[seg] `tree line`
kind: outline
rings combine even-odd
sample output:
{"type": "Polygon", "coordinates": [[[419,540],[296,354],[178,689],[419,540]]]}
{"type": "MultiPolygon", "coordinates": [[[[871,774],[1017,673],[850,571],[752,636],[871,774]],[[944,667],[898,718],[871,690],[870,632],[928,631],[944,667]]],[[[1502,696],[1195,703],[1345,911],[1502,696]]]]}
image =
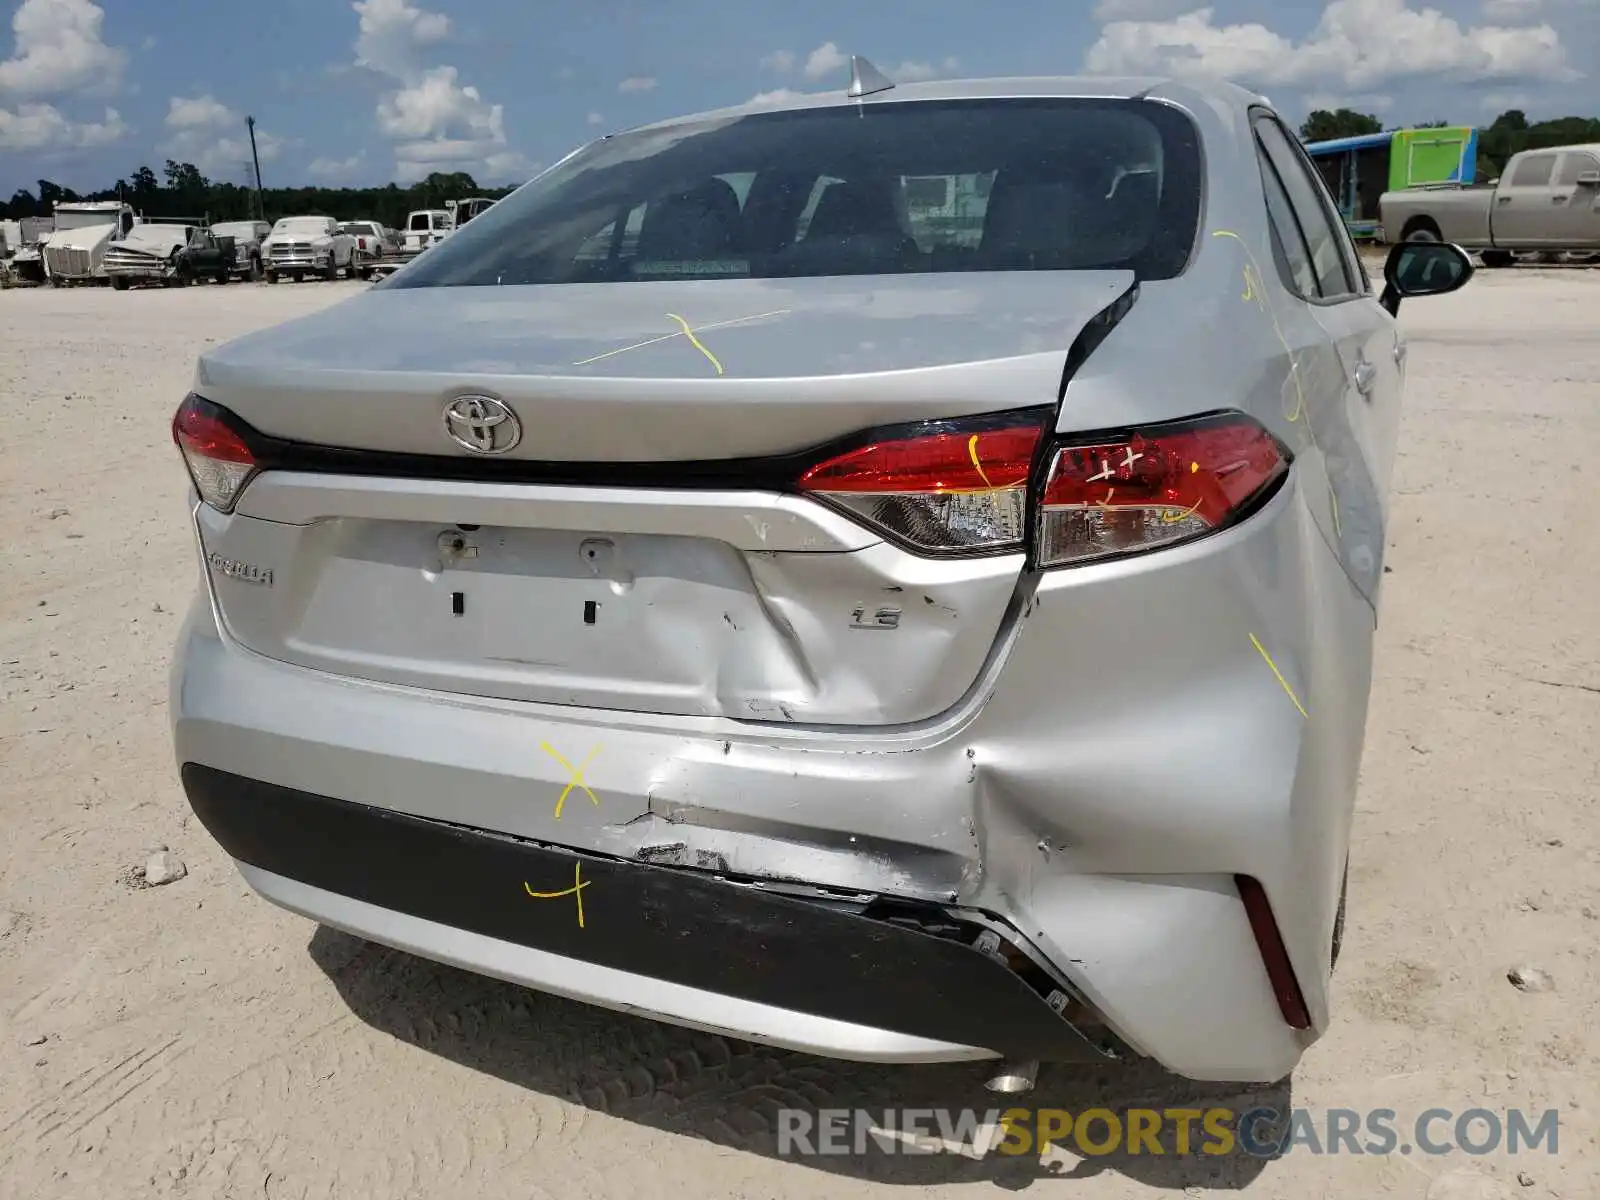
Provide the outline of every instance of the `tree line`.
{"type": "Polygon", "coordinates": [[[257,218],[265,207],[264,219],[272,221],[285,216],[323,215],[342,220],[372,220],[400,229],[409,211],[443,207],[444,202],[473,196],[504,197],[512,188],[484,188],[466,172],[434,173],[407,188],[391,183],[380,187],[358,188],[299,187],[263,189],[259,207],[254,189],[236,184],[210,180],[193,164],[168,160],[160,178],[146,165],[104,190],[80,194],[49,180],[39,180],[37,192],[19,188],[7,202],[0,203],[0,218],[15,219],[51,216],[56,202],[123,200],[147,218],[184,218],[216,222],[257,218]]]}
{"type": "MultiPolygon", "coordinates": [[[[1510,110],[1497,117],[1489,126],[1479,129],[1478,157],[1480,179],[1499,177],[1511,157],[1522,151],[1568,145],[1600,143],[1600,119],[1571,117],[1531,123],[1522,110],[1510,110]]],[[[1387,129],[1379,117],[1345,108],[1332,111],[1320,110],[1312,112],[1300,128],[1303,141],[1312,142],[1382,133],[1387,129]]],[[[1450,122],[1434,121],[1407,126],[1413,128],[1444,127],[1450,122]]]]}

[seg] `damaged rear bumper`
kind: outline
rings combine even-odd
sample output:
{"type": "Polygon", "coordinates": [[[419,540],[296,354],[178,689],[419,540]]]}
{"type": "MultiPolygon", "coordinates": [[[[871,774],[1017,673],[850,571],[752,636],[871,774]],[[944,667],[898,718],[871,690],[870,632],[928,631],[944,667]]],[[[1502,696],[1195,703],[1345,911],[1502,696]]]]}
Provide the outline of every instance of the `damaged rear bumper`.
{"type": "MultiPolygon", "coordinates": [[[[312,918],[440,960],[603,1005],[845,1058],[934,1061],[1027,1051],[1027,1057],[1057,1058],[1081,1041],[1050,1007],[1051,989],[1077,1000],[1119,1044],[1193,1079],[1277,1082],[1327,1024],[1328,945],[1340,888],[1365,712],[1372,611],[1339,571],[1293,482],[1243,526],[1152,558],[1047,575],[968,697],[942,718],[917,726],[855,731],[602,711],[463,696],[350,680],[256,656],[230,638],[203,591],[181,636],[171,703],[177,761],[423,823],[432,831],[468,830],[518,865],[493,885],[508,907],[493,925],[376,888],[361,861],[367,839],[313,833],[343,855],[325,871],[246,848],[220,827],[212,830],[263,895],[312,918]],[[1049,980],[1000,1014],[1020,976],[977,958],[974,945],[901,943],[929,957],[895,960],[920,989],[968,996],[968,1024],[908,1022],[902,984],[862,987],[847,1010],[831,1007],[799,979],[750,993],[716,974],[686,976],[654,957],[675,941],[739,944],[758,978],[763,958],[803,954],[783,940],[747,940],[751,922],[788,911],[820,946],[874,936],[888,902],[994,930],[1049,980]],[[657,939],[607,959],[594,947],[631,917],[603,908],[602,884],[642,897],[664,877],[672,893],[745,914],[726,927],[676,913],[657,939]],[[1291,1028],[1275,992],[1234,877],[1260,882],[1311,1017],[1311,1029],[1291,1028]],[[580,933],[572,901],[527,896],[571,887],[581,863],[586,924],[580,933]],[[1037,1020],[1066,1040],[1012,1036],[1037,1020]]],[[[273,808],[278,793],[241,786],[236,808],[273,808]]]]}
{"type": "Polygon", "coordinates": [[[1059,1062],[1098,1056],[1068,1020],[1082,1007],[1020,948],[1017,933],[980,914],[866,898],[801,896],[703,873],[587,855],[287,789],[191,764],[182,769],[184,785],[197,816],[260,891],[281,904],[358,934],[585,1001],[813,1052],[884,1061],[982,1058],[996,1052],[1059,1062]]]}

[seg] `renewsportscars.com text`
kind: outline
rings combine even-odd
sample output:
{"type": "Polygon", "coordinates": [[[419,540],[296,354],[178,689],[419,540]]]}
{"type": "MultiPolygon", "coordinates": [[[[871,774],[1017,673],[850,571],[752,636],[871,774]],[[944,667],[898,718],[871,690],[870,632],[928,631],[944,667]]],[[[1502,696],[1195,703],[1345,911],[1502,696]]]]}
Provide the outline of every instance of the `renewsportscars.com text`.
{"type": "Polygon", "coordinates": [[[779,1110],[777,1137],[779,1155],[799,1157],[883,1153],[923,1154],[932,1153],[1038,1155],[1054,1147],[1082,1156],[1129,1155],[1249,1155],[1266,1159],[1290,1154],[1413,1155],[1558,1153],[1560,1113],[1553,1109],[1543,1111],[1433,1108],[1407,1119],[1391,1109],[1282,1110],[1260,1107],[1241,1111],[1228,1108],[1090,1109],[1075,1113],[1059,1109],[958,1110],[944,1109],[867,1110],[863,1109],[779,1110]]]}

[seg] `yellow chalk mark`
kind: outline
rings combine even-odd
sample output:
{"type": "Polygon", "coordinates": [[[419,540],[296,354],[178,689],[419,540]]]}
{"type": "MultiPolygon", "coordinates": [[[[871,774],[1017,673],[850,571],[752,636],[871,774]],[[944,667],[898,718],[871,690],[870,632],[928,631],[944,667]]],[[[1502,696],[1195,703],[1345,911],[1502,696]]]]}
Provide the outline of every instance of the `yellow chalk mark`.
{"type": "Polygon", "coordinates": [[[1295,385],[1297,400],[1295,412],[1286,416],[1290,422],[1297,422],[1305,410],[1306,405],[1297,360],[1277,318],[1265,288],[1256,286],[1256,282],[1262,278],[1260,267],[1247,242],[1236,232],[1225,230],[1214,230],[1213,237],[1232,239],[1239,244],[1247,257],[1245,301],[1254,300],[1267,315],[1275,335],[1284,350],[1290,364],[1290,375],[1295,385]]]}
{"type": "Polygon", "coordinates": [[[988,488],[993,490],[994,486],[987,475],[980,461],[977,450],[980,435],[974,434],[969,439],[968,448],[970,458],[981,479],[988,488]]]}
{"type": "Polygon", "coordinates": [[[574,886],[562,890],[551,892],[535,892],[528,883],[524,882],[525,891],[530,897],[538,899],[554,899],[569,896],[575,897],[577,913],[577,922],[580,929],[585,927],[585,922],[581,891],[590,886],[592,881],[581,881],[581,861],[575,863],[574,886]]]}
{"type": "Polygon", "coordinates": [[[1309,714],[1297,697],[1293,689],[1277,666],[1272,658],[1253,632],[1249,635],[1252,643],[1272,671],[1274,675],[1303,718],[1309,719],[1309,714]]]}
{"type": "Polygon", "coordinates": [[[686,320],[677,314],[667,313],[667,317],[679,323],[682,328],[683,335],[688,338],[692,345],[701,352],[712,365],[719,376],[724,374],[724,368],[720,362],[698,339],[686,320]]]}
{"type": "MultiPolygon", "coordinates": [[[[574,366],[585,366],[635,350],[644,348],[684,336],[684,331],[680,330],[602,353],[573,363],[574,366]]],[[[792,310],[773,310],[767,312],[705,325],[694,331],[695,333],[731,327],[776,316],[785,315],[792,310]]]]}
{"type": "Polygon", "coordinates": [[[1198,501],[1189,510],[1174,515],[1168,510],[1163,510],[1161,518],[1164,523],[1177,523],[1186,519],[1193,515],[1198,509],[1204,501],[1198,501]]]}
{"type": "Polygon", "coordinates": [[[559,797],[554,810],[554,819],[561,820],[565,801],[575,788],[580,788],[597,808],[600,803],[597,796],[584,780],[584,772],[601,750],[601,746],[595,746],[578,766],[574,767],[564,756],[547,742],[541,742],[541,748],[569,771],[569,780],[559,797]]]}
{"type": "Polygon", "coordinates": [[[1199,473],[1200,468],[1198,462],[1191,462],[1191,474],[1199,473]]]}

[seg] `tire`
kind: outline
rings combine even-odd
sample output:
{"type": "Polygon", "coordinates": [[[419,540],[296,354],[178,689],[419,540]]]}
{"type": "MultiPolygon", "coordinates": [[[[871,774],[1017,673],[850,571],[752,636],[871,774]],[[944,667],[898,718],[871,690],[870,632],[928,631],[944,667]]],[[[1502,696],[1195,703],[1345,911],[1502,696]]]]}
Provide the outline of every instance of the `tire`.
{"type": "Polygon", "coordinates": [[[114,291],[128,291],[130,286],[129,281],[126,277],[118,276],[111,277],[111,285],[114,291]]]}
{"type": "Polygon", "coordinates": [[[219,286],[228,284],[230,280],[230,272],[226,269],[222,269],[216,276],[214,282],[219,286]]]}
{"type": "Polygon", "coordinates": [[[1499,269],[1512,267],[1516,261],[1512,252],[1496,250],[1482,251],[1480,256],[1484,267],[1492,269],[1499,269]]]}
{"type": "Polygon", "coordinates": [[[265,271],[264,276],[266,284],[273,285],[278,284],[279,278],[276,272],[272,271],[265,271]]]}
{"type": "Polygon", "coordinates": [[[262,266],[259,257],[252,256],[249,261],[249,264],[247,277],[250,282],[256,282],[261,280],[263,276],[262,266]]]}
{"type": "Polygon", "coordinates": [[[304,279],[304,272],[296,272],[292,273],[291,278],[294,283],[301,283],[304,279]]]}
{"type": "Polygon", "coordinates": [[[339,269],[336,258],[330,257],[330,261],[323,273],[323,278],[328,281],[336,281],[338,278],[339,269]]]}
{"type": "Polygon", "coordinates": [[[1405,229],[1402,235],[1402,241],[1411,242],[1438,243],[1443,240],[1437,225],[1430,220],[1424,218],[1415,221],[1405,229]]]}

